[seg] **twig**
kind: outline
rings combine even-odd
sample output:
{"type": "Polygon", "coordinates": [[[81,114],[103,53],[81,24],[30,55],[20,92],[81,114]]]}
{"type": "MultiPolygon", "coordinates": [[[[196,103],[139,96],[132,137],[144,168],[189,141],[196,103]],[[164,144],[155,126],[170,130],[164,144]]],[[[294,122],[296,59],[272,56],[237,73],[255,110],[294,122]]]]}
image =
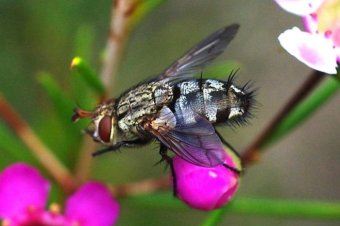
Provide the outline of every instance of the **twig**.
{"type": "Polygon", "coordinates": [[[109,36],[106,44],[105,55],[103,66],[101,73],[101,77],[104,84],[106,88],[108,95],[112,94],[115,78],[119,68],[118,66],[121,60],[122,54],[127,40],[130,33],[131,27],[129,26],[130,22],[130,17],[136,8],[139,1],[133,0],[113,0],[113,6],[110,25],[109,36]]]}
{"type": "MultiPolygon", "coordinates": [[[[129,24],[130,17],[136,8],[139,1],[133,0],[117,0],[113,2],[112,11],[109,34],[105,50],[105,57],[103,62],[103,66],[101,74],[101,78],[106,90],[106,95],[112,95],[113,87],[116,75],[118,71],[118,66],[120,62],[126,42],[130,33],[130,28],[129,24]]],[[[79,161],[78,161],[76,169],[76,176],[79,181],[83,182],[87,180],[90,172],[91,167],[92,159],[91,153],[97,149],[98,147],[92,140],[89,136],[85,136],[83,143],[83,146],[80,151],[79,161]]]]}
{"type": "Polygon", "coordinates": [[[7,124],[17,135],[29,148],[33,154],[38,160],[47,170],[55,179],[61,186],[65,192],[72,192],[76,186],[76,182],[75,180],[69,171],[57,158],[53,153],[39,138],[29,126],[21,117],[10,105],[0,93],[0,116],[7,124]]]}
{"type": "Polygon", "coordinates": [[[243,153],[245,153],[241,157],[244,166],[252,163],[258,160],[259,158],[260,149],[263,147],[267,139],[282,120],[287,114],[311,92],[321,81],[324,77],[324,73],[317,71],[313,71],[307,79],[293,96],[286,104],[282,109],[273,119],[265,129],[258,136],[246,149],[243,153]]]}
{"type": "Polygon", "coordinates": [[[109,185],[109,187],[112,193],[115,197],[123,197],[139,195],[143,194],[152,193],[156,191],[169,189],[170,185],[170,181],[168,177],[161,177],[163,178],[149,179],[148,179],[141,181],[130,183],[119,185],[109,185]]]}
{"type": "Polygon", "coordinates": [[[98,144],[93,141],[91,137],[86,135],[83,139],[82,146],[80,150],[77,164],[75,170],[75,176],[80,183],[83,183],[87,181],[90,174],[91,168],[92,158],[92,153],[98,149],[98,144]]]}

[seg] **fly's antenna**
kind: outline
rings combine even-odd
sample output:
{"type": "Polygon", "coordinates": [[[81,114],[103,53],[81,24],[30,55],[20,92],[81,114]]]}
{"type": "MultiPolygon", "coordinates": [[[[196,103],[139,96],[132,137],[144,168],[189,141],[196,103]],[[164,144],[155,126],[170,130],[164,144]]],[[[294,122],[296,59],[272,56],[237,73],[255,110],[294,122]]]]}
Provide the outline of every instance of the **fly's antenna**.
{"type": "Polygon", "coordinates": [[[86,118],[91,118],[93,116],[93,112],[84,110],[79,108],[76,108],[72,111],[74,111],[74,113],[71,118],[72,122],[75,122],[79,120],[79,119],[86,118]]]}

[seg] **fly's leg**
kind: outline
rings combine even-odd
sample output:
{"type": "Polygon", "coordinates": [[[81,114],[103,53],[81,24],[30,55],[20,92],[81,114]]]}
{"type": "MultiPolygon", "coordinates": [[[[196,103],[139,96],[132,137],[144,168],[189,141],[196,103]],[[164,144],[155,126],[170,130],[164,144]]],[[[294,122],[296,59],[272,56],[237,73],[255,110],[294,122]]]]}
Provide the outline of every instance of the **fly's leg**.
{"type": "Polygon", "coordinates": [[[240,174],[244,172],[234,167],[232,167],[227,164],[223,164],[223,166],[237,174],[240,174]]]}
{"type": "Polygon", "coordinates": [[[223,144],[229,148],[237,157],[241,157],[240,155],[233,146],[230,145],[221,135],[218,131],[215,131],[216,133],[219,137],[223,144]]]}
{"type": "Polygon", "coordinates": [[[176,196],[177,196],[177,183],[175,171],[173,165],[173,159],[167,155],[167,147],[165,145],[161,144],[160,143],[160,148],[159,152],[162,158],[160,161],[161,162],[166,161],[166,162],[170,167],[172,176],[173,188],[173,195],[176,196]]]}
{"type": "MultiPolygon", "coordinates": [[[[240,155],[239,154],[234,147],[231,146],[221,135],[217,130],[216,133],[219,137],[223,144],[229,148],[239,159],[240,157],[240,155]]],[[[223,164],[223,166],[232,171],[238,174],[244,173],[243,172],[243,171],[236,168],[228,165],[229,164],[223,164]]]]}
{"type": "Polygon", "coordinates": [[[149,141],[147,140],[137,139],[139,140],[128,141],[124,141],[116,143],[116,144],[105,148],[97,151],[92,154],[93,157],[109,152],[114,151],[112,152],[119,150],[119,148],[123,146],[124,147],[133,147],[137,145],[142,145],[147,143],[149,141]]]}
{"type": "Polygon", "coordinates": [[[95,157],[102,154],[113,151],[117,151],[123,144],[124,143],[120,142],[112,146],[110,146],[106,148],[96,151],[93,153],[92,154],[93,157],[95,157]]]}
{"type": "Polygon", "coordinates": [[[161,159],[157,162],[154,164],[157,165],[165,161],[168,165],[172,160],[172,158],[167,155],[167,147],[162,144],[160,144],[159,154],[161,155],[161,159]]]}

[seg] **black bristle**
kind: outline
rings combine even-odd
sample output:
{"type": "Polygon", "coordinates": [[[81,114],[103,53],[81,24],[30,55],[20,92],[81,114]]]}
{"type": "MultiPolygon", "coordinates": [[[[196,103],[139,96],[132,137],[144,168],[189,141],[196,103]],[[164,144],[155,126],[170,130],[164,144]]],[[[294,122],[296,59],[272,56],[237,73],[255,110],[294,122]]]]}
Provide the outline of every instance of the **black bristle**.
{"type": "MultiPolygon", "coordinates": [[[[240,89],[244,94],[243,98],[247,100],[247,107],[245,113],[240,117],[236,117],[227,121],[227,125],[232,127],[234,128],[240,126],[249,125],[249,120],[253,118],[254,118],[254,112],[257,108],[258,103],[255,99],[257,89],[253,88],[254,84],[254,82],[250,80],[251,81],[246,82],[240,89]]],[[[228,80],[228,82],[231,86],[233,83],[233,81],[235,77],[235,74],[233,70],[228,80]]]]}

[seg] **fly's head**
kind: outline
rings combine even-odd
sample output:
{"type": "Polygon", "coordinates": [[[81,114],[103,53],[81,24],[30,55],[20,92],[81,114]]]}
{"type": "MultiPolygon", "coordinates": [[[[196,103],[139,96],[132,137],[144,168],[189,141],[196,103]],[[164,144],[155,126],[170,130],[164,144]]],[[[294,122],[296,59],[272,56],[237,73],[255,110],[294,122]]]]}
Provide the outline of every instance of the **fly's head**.
{"type": "Polygon", "coordinates": [[[229,114],[228,119],[231,123],[242,124],[242,123],[246,123],[249,116],[251,116],[251,109],[254,105],[255,100],[254,99],[254,91],[248,89],[247,85],[246,84],[243,88],[239,88],[233,85],[231,85],[228,91],[228,97],[230,106],[230,110],[229,114]]]}
{"type": "Polygon", "coordinates": [[[75,113],[72,118],[72,122],[82,118],[90,118],[91,122],[88,127],[85,131],[96,141],[102,143],[106,145],[114,145],[116,142],[116,138],[117,124],[115,108],[115,102],[114,98],[100,104],[96,107],[94,111],[90,112],[79,109],[75,109],[75,113]]]}

